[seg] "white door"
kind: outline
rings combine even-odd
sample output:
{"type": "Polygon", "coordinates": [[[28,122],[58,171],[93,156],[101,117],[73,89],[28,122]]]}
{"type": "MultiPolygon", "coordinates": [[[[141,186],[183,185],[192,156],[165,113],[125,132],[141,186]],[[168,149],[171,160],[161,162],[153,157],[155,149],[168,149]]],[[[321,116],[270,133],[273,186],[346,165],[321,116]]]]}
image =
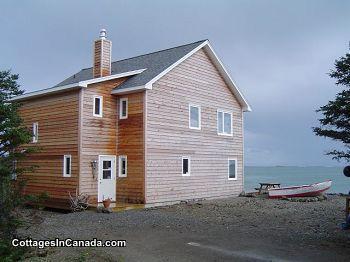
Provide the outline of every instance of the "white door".
{"type": "Polygon", "coordinates": [[[105,155],[101,155],[99,156],[98,189],[98,202],[102,202],[105,199],[109,198],[113,201],[115,201],[116,197],[116,157],[111,155],[112,156],[105,155]]]}

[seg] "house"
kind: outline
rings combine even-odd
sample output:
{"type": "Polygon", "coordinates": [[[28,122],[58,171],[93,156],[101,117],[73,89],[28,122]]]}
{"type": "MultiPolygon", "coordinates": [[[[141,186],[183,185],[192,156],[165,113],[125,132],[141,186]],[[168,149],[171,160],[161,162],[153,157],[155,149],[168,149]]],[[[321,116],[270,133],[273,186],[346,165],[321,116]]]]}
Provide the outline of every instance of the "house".
{"type": "Polygon", "coordinates": [[[33,136],[31,145],[39,146],[41,150],[19,164],[24,165],[38,165],[36,172],[23,175],[27,182],[26,193],[33,194],[47,192],[50,197],[49,206],[59,207],[68,202],[68,192],[77,192],[89,194],[91,204],[95,205],[110,197],[112,202],[141,203],[149,206],[174,203],[184,200],[203,199],[236,196],[243,190],[244,159],[243,148],[243,112],[252,110],[215,53],[208,40],[200,41],[118,61],[111,62],[112,42],[106,38],[106,31],[101,29],[100,38],[94,42],[93,67],[84,69],[66,79],[54,87],[24,94],[13,99],[22,103],[20,114],[27,126],[32,128],[33,136]]]}

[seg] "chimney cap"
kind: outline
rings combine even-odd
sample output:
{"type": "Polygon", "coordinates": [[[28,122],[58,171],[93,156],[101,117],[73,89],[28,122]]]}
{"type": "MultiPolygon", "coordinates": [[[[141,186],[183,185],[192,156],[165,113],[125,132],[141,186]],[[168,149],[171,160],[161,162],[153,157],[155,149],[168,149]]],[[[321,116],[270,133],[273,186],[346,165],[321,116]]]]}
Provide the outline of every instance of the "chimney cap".
{"type": "Polygon", "coordinates": [[[100,36],[99,34],[100,38],[101,39],[106,39],[106,29],[101,29],[100,32],[100,36]]]}

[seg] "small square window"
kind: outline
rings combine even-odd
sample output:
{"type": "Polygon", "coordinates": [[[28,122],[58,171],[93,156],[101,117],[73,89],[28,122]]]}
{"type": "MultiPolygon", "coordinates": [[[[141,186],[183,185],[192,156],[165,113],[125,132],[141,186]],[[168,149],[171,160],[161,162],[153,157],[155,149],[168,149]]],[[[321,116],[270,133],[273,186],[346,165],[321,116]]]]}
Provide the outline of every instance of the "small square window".
{"type": "Polygon", "coordinates": [[[36,123],[33,123],[32,128],[32,141],[33,143],[37,143],[38,141],[38,122],[34,122],[36,123]]]}
{"type": "Polygon", "coordinates": [[[119,112],[119,118],[122,119],[127,119],[128,117],[128,98],[122,98],[120,99],[119,112]]]}
{"type": "Polygon", "coordinates": [[[66,177],[71,177],[71,155],[64,155],[63,166],[63,176],[66,177]]]}
{"type": "Polygon", "coordinates": [[[231,180],[237,180],[237,160],[235,159],[229,159],[228,162],[228,179],[231,180]]]}
{"type": "Polygon", "coordinates": [[[127,177],[127,156],[119,156],[119,177],[127,177]]]}
{"type": "Polygon", "coordinates": [[[188,157],[182,157],[182,176],[190,176],[190,158],[188,157]]]}
{"type": "Polygon", "coordinates": [[[193,105],[189,105],[189,128],[192,129],[196,129],[200,130],[201,128],[201,108],[198,106],[193,105]]]}
{"type": "Polygon", "coordinates": [[[93,101],[93,116],[98,117],[102,117],[103,105],[103,97],[101,96],[94,96],[93,101]]]}

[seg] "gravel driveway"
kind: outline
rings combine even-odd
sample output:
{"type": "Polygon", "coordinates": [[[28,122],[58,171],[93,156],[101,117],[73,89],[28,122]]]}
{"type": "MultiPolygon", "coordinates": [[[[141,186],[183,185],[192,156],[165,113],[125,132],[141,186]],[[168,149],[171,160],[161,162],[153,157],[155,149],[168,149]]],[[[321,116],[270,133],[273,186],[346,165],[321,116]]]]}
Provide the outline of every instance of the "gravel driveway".
{"type": "Polygon", "coordinates": [[[91,211],[67,214],[44,211],[38,212],[43,221],[28,228],[21,230],[21,234],[30,236],[36,239],[68,238],[77,239],[124,239],[128,242],[125,248],[57,248],[50,251],[43,261],[234,261],[349,261],[350,255],[350,231],[341,231],[339,225],[344,219],[345,198],[338,196],[330,196],[328,200],[317,202],[291,202],[283,200],[272,200],[256,198],[235,198],[207,201],[195,204],[182,204],[169,207],[125,211],[110,214],[98,213],[91,211]]]}

